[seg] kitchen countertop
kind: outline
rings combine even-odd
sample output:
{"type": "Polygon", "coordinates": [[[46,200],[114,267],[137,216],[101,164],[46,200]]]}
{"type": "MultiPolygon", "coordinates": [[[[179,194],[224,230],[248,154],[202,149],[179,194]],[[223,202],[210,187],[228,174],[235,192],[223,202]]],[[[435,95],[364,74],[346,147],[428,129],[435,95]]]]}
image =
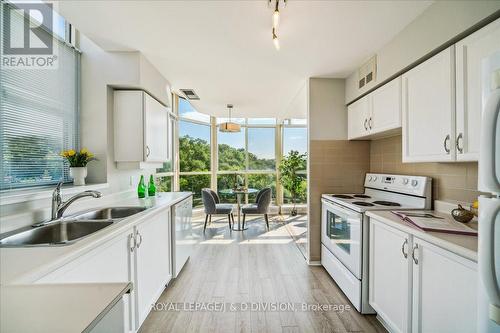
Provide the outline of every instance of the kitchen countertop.
{"type": "Polygon", "coordinates": [[[123,295],[131,290],[131,283],[96,283],[92,284],[45,284],[5,286],[0,287],[0,332],[86,332],[92,329],[111,308],[121,299],[123,295]]]}
{"type": "MultiPolygon", "coordinates": [[[[402,231],[413,235],[423,240],[450,251],[477,263],[478,240],[477,236],[461,235],[437,232],[432,232],[424,231],[402,220],[390,211],[369,211],[366,215],[372,218],[396,228],[402,231]]],[[[425,212],[442,217],[448,217],[451,215],[436,211],[418,211],[424,213],[425,212]]],[[[467,226],[477,230],[477,222],[472,221],[467,224],[467,226]]]]}
{"type": "MultiPolygon", "coordinates": [[[[136,194],[132,192],[125,197],[121,196],[111,200],[104,200],[100,204],[99,199],[94,200],[96,204],[94,208],[134,206],[148,207],[145,211],[139,213],[126,218],[70,245],[37,247],[13,248],[0,248],[0,285],[17,284],[30,284],[69,262],[88,252],[97,246],[123,233],[128,232],[134,226],[160,210],[170,207],[192,195],[190,192],[171,192],[159,193],[154,197],[141,199],[137,198],[136,194]]],[[[75,213],[71,211],[68,215],[75,213]]]]}

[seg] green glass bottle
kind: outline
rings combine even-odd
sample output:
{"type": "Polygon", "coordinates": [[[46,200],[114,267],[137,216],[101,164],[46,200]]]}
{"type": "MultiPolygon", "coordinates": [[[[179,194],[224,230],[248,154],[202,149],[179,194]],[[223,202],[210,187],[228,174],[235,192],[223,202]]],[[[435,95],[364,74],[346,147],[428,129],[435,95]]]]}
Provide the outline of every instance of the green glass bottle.
{"type": "Polygon", "coordinates": [[[156,192],[156,187],[154,182],[154,178],[153,175],[150,175],[149,183],[148,188],[148,195],[151,197],[155,196],[156,192]]]}
{"type": "Polygon", "coordinates": [[[139,199],[140,198],[145,198],[146,194],[146,189],[144,181],[144,177],[145,176],[141,175],[140,181],[138,185],[137,191],[139,199]]]}

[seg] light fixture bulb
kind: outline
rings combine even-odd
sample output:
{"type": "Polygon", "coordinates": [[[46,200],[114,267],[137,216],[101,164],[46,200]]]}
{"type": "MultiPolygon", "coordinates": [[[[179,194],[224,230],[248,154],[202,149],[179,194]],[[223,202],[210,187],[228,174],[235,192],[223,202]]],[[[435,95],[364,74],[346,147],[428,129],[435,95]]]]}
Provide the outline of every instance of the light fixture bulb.
{"type": "Polygon", "coordinates": [[[280,50],[280,44],[278,38],[278,37],[275,32],[275,30],[273,27],[273,35],[272,33],[273,43],[274,45],[277,50],[280,50]]]}
{"type": "Polygon", "coordinates": [[[277,29],[279,24],[280,17],[280,13],[278,9],[276,9],[273,14],[272,20],[273,28],[273,29],[277,29]]]}

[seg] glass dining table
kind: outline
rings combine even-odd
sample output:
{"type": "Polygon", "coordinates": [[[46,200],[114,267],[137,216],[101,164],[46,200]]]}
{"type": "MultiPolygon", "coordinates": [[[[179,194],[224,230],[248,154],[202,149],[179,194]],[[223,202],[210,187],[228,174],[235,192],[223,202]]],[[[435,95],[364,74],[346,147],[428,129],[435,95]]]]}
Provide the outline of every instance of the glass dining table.
{"type": "Polygon", "coordinates": [[[241,204],[243,196],[247,194],[254,194],[258,192],[258,190],[253,188],[247,188],[243,189],[223,189],[218,192],[224,195],[236,195],[237,203],[237,208],[238,212],[237,213],[238,227],[236,230],[233,225],[233,230],[236,231],[242,231],[248,229],[246,228],[241,228],[240,220],[241,210],[241,204]]]}

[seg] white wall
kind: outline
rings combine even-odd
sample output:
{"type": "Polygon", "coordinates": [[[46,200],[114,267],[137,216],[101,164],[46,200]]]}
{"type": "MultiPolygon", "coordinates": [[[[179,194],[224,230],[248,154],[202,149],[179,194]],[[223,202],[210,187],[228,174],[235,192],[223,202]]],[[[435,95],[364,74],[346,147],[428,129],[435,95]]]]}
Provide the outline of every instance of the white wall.
{"type": "Polygon", "coordinates": [[[309,140],[347,140],[347,109],[344,103],[345,89],[344,79],[314,78],[310,78],[308,84],[308,114],[309,140]]]}
{"type": "Polygon", "coordinates": [[[357,89],[358,77],[357,70],[346,79],[346,103],[348,103],[377,84],[383,81],[449,40],[500,9],[500,1],[436,1],[404,29],[390,42],[376,52],[377,58],[377,73],[376,80],[361,89],[357,89]]]}

